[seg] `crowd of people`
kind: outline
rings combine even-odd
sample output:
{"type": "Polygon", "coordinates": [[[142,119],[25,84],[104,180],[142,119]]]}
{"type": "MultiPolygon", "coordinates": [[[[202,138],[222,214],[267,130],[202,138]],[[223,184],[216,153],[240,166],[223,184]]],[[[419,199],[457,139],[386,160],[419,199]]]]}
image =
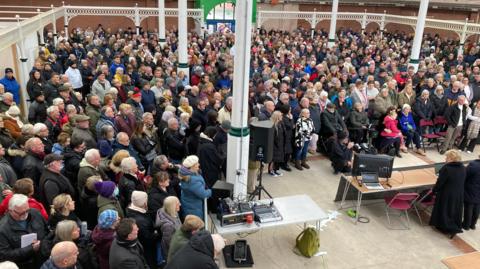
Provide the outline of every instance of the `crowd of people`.
{"type": "MultiPolygon", "coordinates": [[[[228,134],[231,127],[232,100],[233,56],[234,35],[215,33],[199,36],[196,32],[189,33],[188,62],[190,73],[176,72],[178,62],[176,30],[167,32],[166,46],[161,47],[156,34],[145,31],[137,37],[131,29],[114,31],[99,26],[95,29],[72,29],[68,39],[59,34],[57,44],[51,31],[45,32],[46,46],[40,49],[26,85],[20,86],[9,67],[0,83],[0,174],[2,195],[0,199],[0,261],[12,261],[22,268],[183,268],[217,268],[214,259],[226,244],[221,236],[204,231],[204,200],[212,195],[211,186],[225,178],[228,134]],[[19,108],[20,89],[25,87],[29,115],[22,115],[19,108]],[[21,236],[36,233],[36,241],[21,247],[21,236]]],[[[471,153],[480,138],[480,49],[471,43],[465,45],[464,55],[457,55],[457,43],[437,36],[425,36],[418,70],[407,66],[412,36],[402,33],[381,33],[377,31],[361,34],[348,29],[340,29],[335,47],[327,48],[327,32],[317,31],[312,39],[306,29],[289,32],[260,29],[253,34],[250,61],[249,116],[261,120],[271,120],[274,125],[273,161],[268,165],[269,176],[278,177],[291,170],[291,162],[297,170],[310,169],[306,155],[322,152],[331,159],[334,173],[348,172],[352,165],[352,149],[361,144],[398,157],[408,152],[411,143],[415,154],[426,155],[421,148],[442,138],[441,154],[456,146],[471,153]]],[[[478,219],[478,202],[475,208],[478,219]]]]}

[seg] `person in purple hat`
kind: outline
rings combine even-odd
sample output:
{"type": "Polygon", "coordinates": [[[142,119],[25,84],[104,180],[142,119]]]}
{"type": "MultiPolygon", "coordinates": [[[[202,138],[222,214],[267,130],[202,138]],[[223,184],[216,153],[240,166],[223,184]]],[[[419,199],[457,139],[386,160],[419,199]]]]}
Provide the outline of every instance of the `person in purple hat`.
{"type": "Polygon", "coordinates": [[[103,211],[110,209],[117,211],[120,218],[124,218],[124,213],[117,198],[118,193],[118,189],[115,183],[111,181],[103,181],[95,183],[95,189],[99,195],[97,199],[98,213],[99,217],[103,211]]]}

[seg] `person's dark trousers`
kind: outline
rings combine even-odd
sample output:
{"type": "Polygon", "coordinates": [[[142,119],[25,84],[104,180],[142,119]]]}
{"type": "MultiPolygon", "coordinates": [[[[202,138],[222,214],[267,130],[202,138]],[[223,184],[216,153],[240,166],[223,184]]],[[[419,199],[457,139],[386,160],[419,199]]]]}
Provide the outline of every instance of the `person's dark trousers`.
{"type": "Polygon", "coordinates": [[[478,204],[464,203],[464,218],[463,223],[462,225],[464,229],[475,229],[475,226],[480,214],[480,204],[478,204]]]}
{"type": "Polygon", "coordinates": [[[480,142],[480,134],[479,136],[478,134],[476,139],[472,139],[470,140],[466,139],[466,137],[463,138],[461,143],[459,147],[460,150],[464,150],[466,148],[467,151],[473,152],[476,145],[477,144],[480,142]]]}
{"type": "Polygon", "coordinates": [[[405,134],[406,136],[406,140],[405,144],[408,148],[410,144],[413,140],[413,144],[414,143],[416,148],[419,149],[421,148],[420,136],[419,135],[416,131],[410,131],[405,134]]]}
{"type": "MultiPolygon", "coordinates": [[[[379,148],[379,151],[383,152],[388,146],[393,144],[395,148],[395,152],[398,153],[400,148],[400,143],[401,141],[399,137],[391,138],[382,137],[379,148]]],[[[386,151],[385,153],[387,153],[386,151]]]]}
{"type": "Polygon", "coordinates": [[[366,129],[351,129],[350,132],[350,137],[353,142],[357,144],[364,143],[366,140],[366,129]]]}

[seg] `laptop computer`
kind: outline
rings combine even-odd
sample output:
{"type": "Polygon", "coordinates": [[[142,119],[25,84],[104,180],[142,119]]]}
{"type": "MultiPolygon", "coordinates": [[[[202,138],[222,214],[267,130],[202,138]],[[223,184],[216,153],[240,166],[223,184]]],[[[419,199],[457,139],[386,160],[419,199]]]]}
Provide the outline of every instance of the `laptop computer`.
{"type": "Polygon", "coordinates": [[[362,183],[367,189],[372,190],[381,190],[385,188],[379,183],[378,177],[378,173],[361,173],[362,179],[362,183]]]}

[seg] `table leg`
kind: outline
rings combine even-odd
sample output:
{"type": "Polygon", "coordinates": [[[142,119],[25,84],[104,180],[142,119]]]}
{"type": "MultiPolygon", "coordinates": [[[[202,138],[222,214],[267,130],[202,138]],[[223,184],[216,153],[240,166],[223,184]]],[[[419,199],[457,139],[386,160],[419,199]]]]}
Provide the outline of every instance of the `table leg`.
{"type": "Polygon", "coordinates": [[[359,223],[358,222],[359,217],[360,213],[360,209],[361,205],[362,195],[363,195],[361,191],[358,191],[357,199],[356,212],[355,224],[359,223]]]}
{"type": "Polygon", "coordinates": [[[345,178],[344,180],[346,181],[342,197],[342,200],[340,204],[340,208],[338,209],[343,209],[343,206],[349,189],[350,185],[351,184],[349,180],[345,178]]]}

